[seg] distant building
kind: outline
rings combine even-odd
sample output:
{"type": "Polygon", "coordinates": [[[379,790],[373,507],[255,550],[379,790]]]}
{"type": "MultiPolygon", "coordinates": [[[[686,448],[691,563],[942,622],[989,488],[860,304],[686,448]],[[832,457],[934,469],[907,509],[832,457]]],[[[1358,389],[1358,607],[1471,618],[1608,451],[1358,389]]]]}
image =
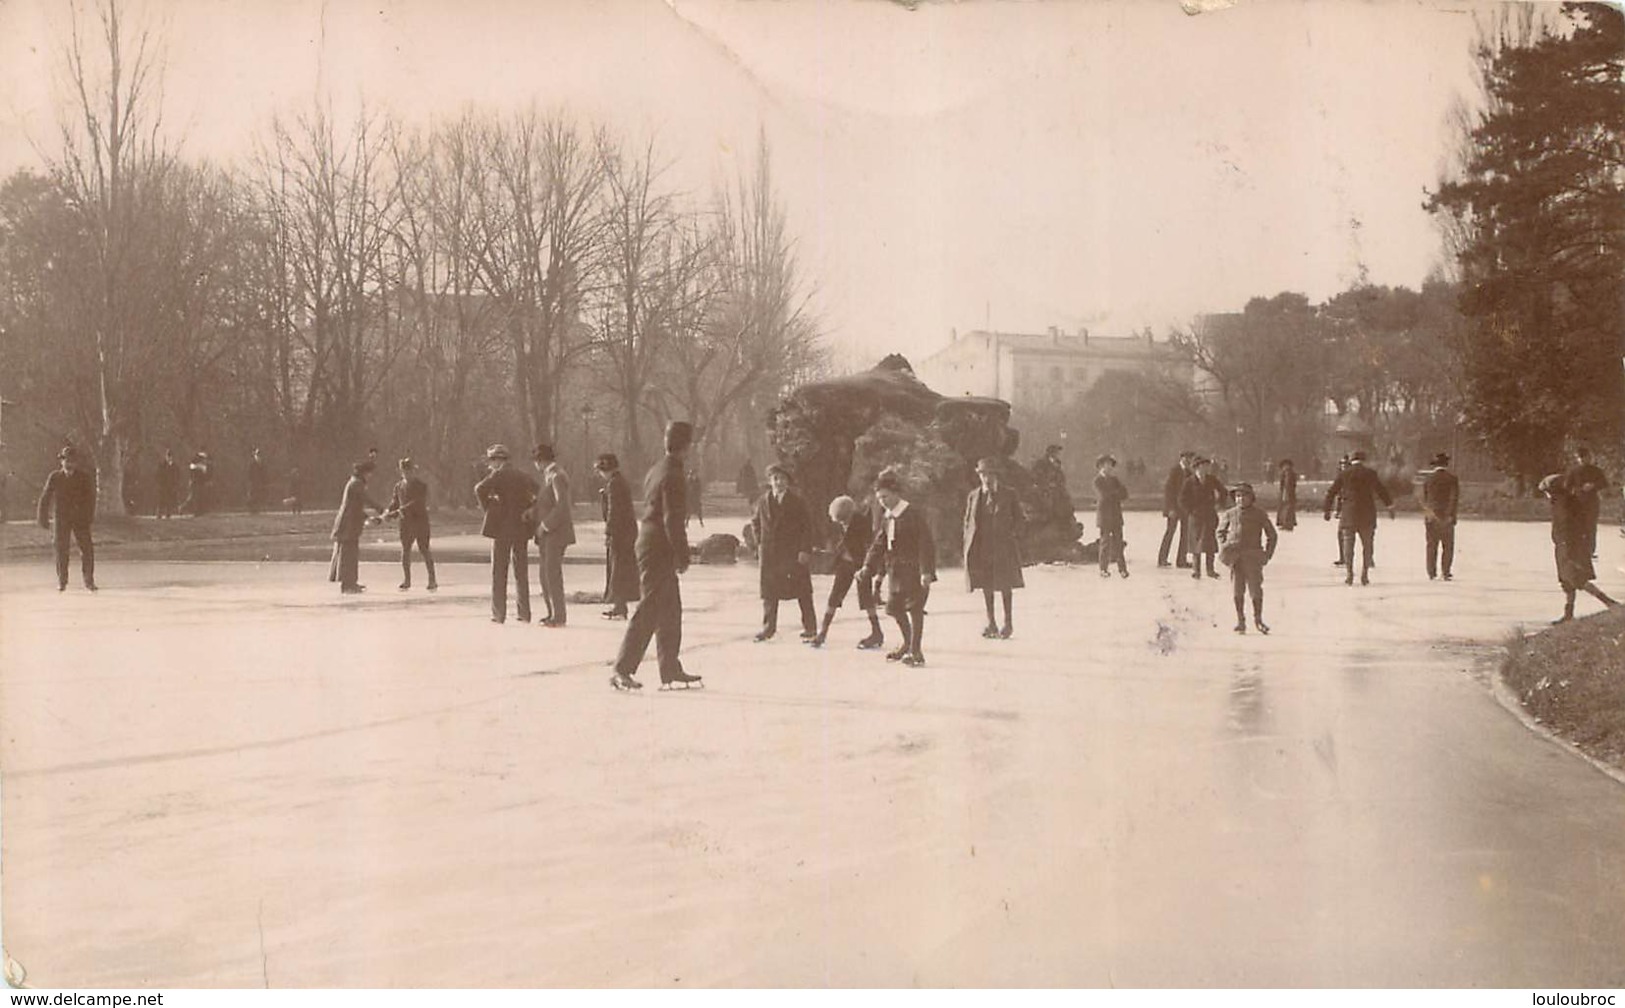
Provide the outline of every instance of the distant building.
{"type": "Polygon", "coordinates": [[[1169,342],[1156,342],[1150,334],[1128,337],[1092,336],[1087,329],[1071,335],[1052,327],[1046,335],[972,331],[955,335],[949,346],[920,361],[915,370],[924,383],[946,396],[972,395],[994,397],[1010,402],[1014,409],[1035,411],[1061,407],[1077,401],[1102,376],[1114,373],[1167,373],[1170,368],[1191,381],[1191,365],[1169,342]]]}

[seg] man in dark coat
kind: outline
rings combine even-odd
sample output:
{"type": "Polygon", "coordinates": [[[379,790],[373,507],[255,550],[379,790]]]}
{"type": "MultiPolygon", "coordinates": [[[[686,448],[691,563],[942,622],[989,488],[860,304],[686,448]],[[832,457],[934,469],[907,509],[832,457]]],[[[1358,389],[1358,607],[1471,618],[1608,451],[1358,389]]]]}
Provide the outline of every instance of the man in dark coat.
{"type": "Polygon", "coordinates": [[[703,512],[703,483],[698,472],[691,469],[686,474],[686,498],[688,502],[689,514],[693,519],[697,520],[701,528],[705,527],[703,512]]]}
{"type": "Polygon", "coordinates": [[[1581,495],[1570,488],[1568,475],[1552,474],[1543,478],[1538,489],[1551,500],[1551,535],[1558,578],[1565,597],[1564,614],[1553,623],[1563,623],[1573,619],[1576,593],[1583,590],[1611,608],[1620,604],[1591,583],[1596,577],[1591,553],[1586,547],[1586,506],[1581,495]]]}
{"type": "Polygon", "coordinates": [[[415,544],[423,558],[427,576],[427,591],[437,591],[436,573],[430,546],[431,529],[428,509],[429,487],[417,474],[414,461],[410,458],[401,458],[398,464],[401,479],[395,484],[385,518],[398,518],[403,579],[398,588],[404,591],[411,588],[411,550],[415,544]]]}
{"type": "Polygon", "coordinates": [[[1588,556],[1595,557],[1601,495],[1609,486],[1609,481],[1603,470],[1595,464],[1592,451],[1589,447],[1581,446],[1574,451],[1574,463],[1565,474],[1564,484],[1577,509],[1576,516],[1578,522],[1576,533],[1579,537],[1579,547],[1586,550],[1588,556]]]}
{"type": "Polygon", "coordinates": [[[84,588],[97,591],[94,574],[94,547],[91,530],[96,508],[96,481],[89,469],[81,468],[78,450],[70,445],[63,448],[58,455],[60,467],[48,476],[37,506],[37,518],[41,527],[51,529],[54,518],[54,550],[59,591],[65,591],[68,581],[70,538],[78,542],[84,588]]]}
{"type": "Polygon", "coordinates": [[[641,689],[634,676],[652,637],[655,641],[662,688],[689,688],[702,679],[685,671],[681,665],[682,607],[679,576],[688,569],[690,554],[684,524],[686,513],[686,484],[683,460],[692,442],[693,426],[685,421],[671,421],[665,431],[665,456],[650,469],[644,481],[644,505],[639,524],[635,551],[640,580],[640,602],[628,625],[617,656],[611,684],[619,690],[641,689]]]}
{"type": "Polygon", "coordinates": [[[1182,490],[1185,482],[1190,475],[1190,462],[1195,454],[1189,451],[1181,451],[1177,464],[1170,468],[1164,485],[1162,514],[1165,519],[1165,531],[1159,548],[1157,566],[1161,568],[1169,566],[1169,554],[1177,539],[1177,548],[1175,555],[1176,567],[1190,567],[1188,543],[1188,526],[1181,501],[1182,490]]]}
{"type": "Polygon", "coordinates": [[[604,600],[611,607],[600,613],[604,619],[625,619],[628,615],[628,603],[637,600],[639,593],[638,574],[635,557],[635,544],[638,528],[629,487],[618,466],[618,457],[611,452],[598,456],[595,467],[604,481],[599,491],[602,517],[605,523],[606,569],[604,600]]]}
{"type": "Polygon", "coordinates": [[[1202,561],[1205,556],[1208,577],[1219,578],[1215,565],[1217,546],[1216,534],[1219,509],[1227,503],[1228,495],[1222,482],[1213,474],[1211,461],[1204,457],[1195,459],[1191,475],[1187,478],[1181,491],[1180,506],[1186,517],[1193,572],[1192,579],[1200,579],[1202,575],[1202,561]]]}
{"type": "Polygon", "coordinates": [[[867,509],[860,507],[851,496],[841,495],[832,500],[828,512],[835,529],[832,546],[834,578],[823,618],[816,636],[807,643],[815,647],[822,647],[835,616],[853,585],[856,584],[858,605],[868,615],[871,633],[857,644],[858,649],[874,649],[883,645],[884,637],[877,614],[877,606],[872,579],[857,577],[874,537],[874,526],[867,509]]]}
{"type": "Polygon", "coordinates": [[[484,513],[480,535],[492,540],[492,599],[491,622],[504,623],[507,617],[507,584],[511,566],[516,591],[516,615],[520,623],[530,623],[531,613],[528,568],[528,542],[536,527],[533,508],[537,498],[538,485],[526,474],[509,466],[509,451],[503,444],[493,444],[487,449],[486,458],[491,472],[474,486],[474,495],[484,513]]]}
{"type": "Polygon", "coordinates": [[[179,470],[171,450],[166,448],[162,459],[157,467],[156,478],[157,501],[155,512],[157,518],[168,518],[175,514],[178,494],[179,470]]]}
{"type": "Polygon", "coordinates": [[[369,462],[357,462],[352,467],[352,473],[344,489],[340,507],[336,514],[331,536],[335,545],[329,581],[339,581],[343,594],[357,594],[365,591],[365,586],[359,583],[359,540],[368,521],[367,509],[380,514],[383,509],[373,502],[366,493],[366,481],[373,469],[369,462]]]}
{"type": "Polygon", "coordinates": [[[963,548],[968,590],[982,590],[986,616],[983,638],[1009,639],[1013,633],[1013,590],[1024,587],[1019,543],[1023,521],[1017,494],[1000,484],[998,460],[988,457],[979,460],[975,469],[980,485],[968,493],[963,519],[963,548]],[[1002,630],[995,621],[994,592],[999,594],[1002,602],[1004,621],[1002,630]]]}
{"type": "Polygon", "coordinates": [[[1377,473],[1365,465],[1365,451],[1356,451],[1350,457],[1348,467],[1340,473],[1328,489],[1323,506],[1323,519],[1330,522],[1335,506],[1339,507],[1338,537],[1341,557],[1345,566],[1345,584],[1353,585],[1354,545],[1357,537],[1362,548],[1361,585],[1369,585],[1369,574],[1374,558],[1374,536],[1377,520],[1377,500],[1381,501],[1393,518],[1392,499],[1377,473]]]}
{"type": "Polygon", "coordinates": [[[1281,531],[1290,531],[1295,528],[1296,522],[1298,474],[1291,459],[1282,459],[1279,464],[1278,490],[1279,494],[1276,524],[1281,531]]]}
{"type": "Polygon", "coordinates": [[[263,506],[267,496],[268,484],[268,476],[265,463],[260,449],[256,447],[252,451],[248,466],[248,507],[250,512],[257,514],[263,506]]]}
{"type": "Polygon", "coordinates": [[[901,478],[894,472],[886,469],[876,478],[875,495],[883,510],[874,539],[866,555],[864,566],[858,573],[859,578],[872,578],[884,571],[887,583],[887,612],[897,621],[904,643],[886,655],[887,660],[917,667],[925,664],[922,648],[924,615],[931,584],[936,580],[935,545],[929,525],[921,511],[904,498],[901,478]]]}
{"type": "Polygon", "coordinates": [[[817,616],[813,605],[809,563],[813,544],[813,532],[811,516],[804,500],[792,487],[789,470],[776,462],[767,468],[769,488],[758,500],[752,522],[758,546],[763,623],[754,640],[760,643],[775,636],[779,601],[792,598],[798,602],[803,623],[802,640],[811,640],[817,636],[817,616]]]}
{"type": "Polygon", "coordinates": [[[1278,540],[1277,533],[1266,512],[1256,504],[1256,495],[1251,483],[1239,483],[1232,492],[1235,505],[1222,516],[1215,536],[1223,543],[1223,555],[1231,570],[1233,597],[1237,620],[1234,630],[1238,633],[1246,633],[1245,602],[1248,593],[1252,596],[1254,624],[1259,632],[1266,635],[1271,631],[1263,620],[1263,571],[1275,552],[1278,540]]]}
{"type": "Polygon", "coordinates": [[[1424,479],[1421,490],[1426,546],[1426,569],[1429,579],[1433,580],[1441,573],[1445,581],[1452,580],[1455,529],[1459,502],[1459,479],[1448,470],[1450,455],[1440,452],[1432,460],[1432,469],[1424,479]]]}
{"type": "Polygon", "coordinates": [[[1109,565],[1115,561],[1121,578],[1128,578],[1123,531],[1123,505],[1129,495],[1126,487],[1115,475],[1116,459],[1108,453],[1097,457],[1097,475],[1093,483],[1097,500],[1097,526],[1100,532],[1099,543],[1099,571],[1101,577],[1110,577],[1109,565]]]}
{"type": "Polygon", "coordinates": [[[565,550],[576,541],[573,522],[572,499],[568,476],[557,460],[552,445],[543,443],[536,446],[533,452],[533,461],[542,476],[536,507],[538,522],[535,538],[538,546],[539,575],[547,609],[542,625],[549,627],[562,627],[567,623],[566,600],[563,577],[563,559],[565,550]]]}
{"type": "Polygon", "coordinates": [[[742,464],[736,480],[736,492],[747,501],[754,501],[759,496],[760,490],[755,470],[751,461],[747,458],[742,464]]]}

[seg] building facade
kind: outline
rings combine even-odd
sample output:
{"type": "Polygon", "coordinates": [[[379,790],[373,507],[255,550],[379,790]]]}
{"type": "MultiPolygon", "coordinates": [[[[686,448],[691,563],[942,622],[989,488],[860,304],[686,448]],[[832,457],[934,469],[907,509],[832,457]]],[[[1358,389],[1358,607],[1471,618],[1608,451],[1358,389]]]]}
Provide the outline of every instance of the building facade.
{"type": "Polygon", "coordinates": [[[951,344],[917,363],[916,373],[929,387],[946,396],[975,395],[1003,399],[1019,410],[1040,411],[1061,408],[1079,400],[1101,377],[1114,373],[1175,374],[1191,381],[1191,366],[1169,342],[1156,342],[1149,334],[1131,337],[1092,336],[1086,329],[1071,335],[1051,326],[1047,335],[975,331],[954,334],[951,344]]]}

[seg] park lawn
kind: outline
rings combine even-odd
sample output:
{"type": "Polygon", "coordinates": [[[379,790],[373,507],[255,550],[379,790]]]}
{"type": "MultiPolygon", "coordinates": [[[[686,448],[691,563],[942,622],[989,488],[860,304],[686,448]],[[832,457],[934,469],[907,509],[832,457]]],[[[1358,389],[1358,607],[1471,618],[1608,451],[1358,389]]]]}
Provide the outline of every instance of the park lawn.
{"type": "Polygon", "coordinates": [[[1512,642],[1502,669],[1503,679],[1525,710],[1542,725],[1598,761],[1625,771],[1625,606],[1558,625],[1512,642]]]}

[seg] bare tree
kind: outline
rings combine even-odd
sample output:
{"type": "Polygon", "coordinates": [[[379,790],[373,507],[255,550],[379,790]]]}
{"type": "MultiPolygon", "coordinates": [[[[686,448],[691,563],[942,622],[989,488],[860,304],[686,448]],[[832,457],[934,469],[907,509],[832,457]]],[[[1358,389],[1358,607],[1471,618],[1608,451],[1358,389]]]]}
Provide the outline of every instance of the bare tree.
{"type": "Polygon", "coordinates": [[[683,307],[703,310],[703,324],[682,326],[679,338],[670,341],[668,385],[682,413],[695,425],[696,444],[702,447],[720,435],[730,417],[756,400],[772,403],[791,386],[818,371],[824,359],[816,322],[809,309],[811,293],[803,289],[783,207],[773,189],[769,148],[761,137],[753,170],[718,195],[709,258],[710,268],[683,307]]]}
{"type": "Polygon", "coordinates": [[[122,477],[126,453],[137,435],[141,404],[158,354],[159,333],[151,327],[160,313],[151,306],[160,286],[151,275],[152,259],[144,253],[155,234],[153,210],[176,160],[160,138],[158,108],[160,63],[156,43],[147,28],[126,26],[121,0],[99,0],[92,25],[77,3],[70,10],[70,30],[63,57],[74,105],[60,126],[60,148],[50,159],[51,174],[79,219],[80,237],[90,248],[82,308],[94,379],[94,406],[86,420],[95,442],[102,504],[124,501],[122,477]]]}
{"type": "Polygon", "coordinates": [[[589,133],[561,114],[543,118],[533,108],[501,128],[488,130],[485,151],[489,172],[487,183],[478,190],[480,239],[474,246],[480,281],[499,306],[513,360],[513,396],[516,413],[525,437],[532,443],[553,436],[560,388],[574,360],[588,349],[580,322],[584,301],[597,278],[601,226],[599,198],[603,175],[598,150],[604,143],[601,131],[589,133]]]}

